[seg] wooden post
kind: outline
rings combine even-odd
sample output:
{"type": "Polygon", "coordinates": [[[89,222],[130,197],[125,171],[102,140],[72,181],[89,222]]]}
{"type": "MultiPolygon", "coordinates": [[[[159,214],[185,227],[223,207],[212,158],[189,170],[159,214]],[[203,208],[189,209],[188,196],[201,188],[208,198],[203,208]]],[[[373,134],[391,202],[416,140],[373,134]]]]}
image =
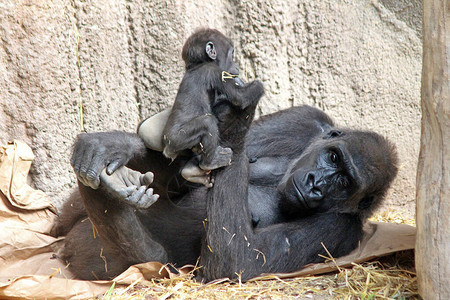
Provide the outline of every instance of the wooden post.
{"type": "Polygon", "coordinates": [[[421,146],[417,174],[416,218],[417,222],[416,257],[416,265],[419,288],[419,292],[424,299],[450,299],[450,148],[450,85],[449,81],[450,53],[450,4],[448,0],[423,0],[423,60],[421,102],[422,114],[422,127],[421,146]]]}

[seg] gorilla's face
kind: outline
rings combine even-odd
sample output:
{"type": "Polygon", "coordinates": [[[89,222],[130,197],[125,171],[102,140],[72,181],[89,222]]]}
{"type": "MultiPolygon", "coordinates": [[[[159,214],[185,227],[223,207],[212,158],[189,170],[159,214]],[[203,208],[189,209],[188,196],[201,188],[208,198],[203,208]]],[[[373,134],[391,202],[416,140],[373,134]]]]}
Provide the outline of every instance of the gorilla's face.
{"type": "Polygon", "coordinates": [[[368,212],[378,205],[397,172],[397,160],[395,151],[392,145],[386,141],[383,137],[371,132],[348,130],[342,131],[332,130],[315,140],[291,166],[279,184],[278,189],[283,197],[282,202],[282,209],[291,213],[297,211],[315,209],[319,211],[334,211],[358,213],[368,212]]]}
{"type": "Polygon", "coordinates": [[[288,203],[285,203],[299,209],[309,209],[316,208],[320,206],[328,210],[337,201],[344,201],[353,195],[358,189],[358,171],[344,142],[339,140],[334,140],[325,142],[321,141],[309,149],[295,162],[290,170],[280,183],[279,188],[288,203]]]}

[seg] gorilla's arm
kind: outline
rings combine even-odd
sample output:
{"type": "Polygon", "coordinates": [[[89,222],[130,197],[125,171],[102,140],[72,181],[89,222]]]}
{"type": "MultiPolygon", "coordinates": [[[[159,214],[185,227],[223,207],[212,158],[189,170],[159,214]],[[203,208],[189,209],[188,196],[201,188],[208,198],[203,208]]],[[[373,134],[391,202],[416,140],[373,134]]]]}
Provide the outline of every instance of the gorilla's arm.
{"type": "MultiPolygon", "coordinates": [[[[181,265],[194,262],[199,253],[200,237],[204,208],[198,206],[196,209],[178,208],[169,199],[175,200],[186,193],[181,185],[171,183],[178,181],[173,178],[178,176],[183,163],[178,160],[171,162],[160,153],[146,148],[142,140],[135,134],[120,132],[105,132],[80,135],[75,143],[72,162],[79,181],[79,192],[82,196],[77,198],[78,204],[82,201],[93,227],[83,225],[77,214],[64,223],[75,223],[73,234],[69,231],[62,257],[71,263],[71,270],[79,277],[84,279],[105,278],[116,275],[132,264],[148,261],[172,262],[181,265]],[[142,180],[144,185],[151,182],[150,186],[161,198],[146,209],[138,209],[147,205],[140,203],[142,197],[133,202],[124,198],[117,186],[138,184],[142,180]],[[84,238],[89,244],[93,235],[97,237],[96,243],[90,247],[67,247],[84,238]],[[105,169],[113,175],[105,180],[105,169]],[[154,179],[150,175],[149,171],[156,174],[154,179]],[[97,242],[100,235],[101,243],[97,242]]],[[[74,208],[68,207],[69,211],[62,214],[71,215],[74,208]]],[[[59,226],[55,229],[54,234],[60,234],[59,226]]],[[[149,201],[156,201],[149,196],[149,201]]]]}
{"type": "Polygon", "coordinates": [[[335,258],[346,254],[357,246],[357,242],[361,236],[359,220],[350,216],[331,213],[325,215],[319,214],[288,223],[282,223],[258,229],[253,228],[246,198],[246,190],[245,181],[242,177],[246,172],[245,157],[216,175],[216,181],[207,203],[207,211],[208,225],[201,256],[201,262],[203,272],[201,276],[207,281],[225,277],[232,278],[239,278],[244,281],[263,273],[286,272],[296,271],[308,263],[324,261],[318,254],[327,255],[324,245],[335,258]],[[225,185],[233,188],[224,188],[225,185]]]}
{"type": "Polygon", "coordinates": [[[222,78],[216,82],[217,87],[218,91],[226,96],[225,98],[233,104],[244,109],[253,103],[254,103],[255,99],[260,99],[264,92],[263,86],[261,82],[257,80],[245,83],[239,78],[223,79],[224,74],[222,72],[222,78]]]}
{"type": "Polygon", "coordinates": [[[102,170],[106,168],[106,172],[110,175],[120,167],[125,165],[133,158],[143,158],[147,150],[142,140],[137,135],[119,131],[104,132],[85,134],[80,134],[75,142],[71,160],[71,164],[78,179],[81,183],[94,189],[98,188],[100,184],[100,175],[102,170]]]}
{"type": "Polygon", "coordinates": [[[333,122],[329,116],[319,109],[304,105],[306,106],[298,106],[283,110],[267,115],[262,116],[253,122],[246,138],[248,151],[250,159],[256,157],[278,156],[282,156],[290,159],[295,158],[304,150],[317,135],[327,132],[334,126],[333,122]]]}
{"type": "MultiPolygon", "coordinates": [[[[150,172],[157,174],[152,183],[155,193],[159,193],[165,190],[169,180],[175,175],[180,173],[180,170],[184,162],[180,160],[176,160],[172,162],[163,156],[162,153],[147,148],[144,142],[137,134],[118,131],[112,131],[110,132],[100,132],[96,133],[80,134],[75,142],[71,162],[78,180],[85,186],[95,189],[100,188],[100,176],[107,177],[101,172],[106,168],[106,174],[111,175],[122,166],[126,166],[143,174],[150,172]]],[[[107,181],[102,188],[110,193],[114,193],[112,182],[107,181]]],[[[121,197],[118,193],[116,196],[121,197]]]]}
{"type": "MultiPolygon", "coordinates": [[[[233,149],[233,158],[231,166],[216,171],[214,187],[207,192],[207,222],[206,233],[201,254],[202,275],[207,281],[223,277],[239,278],[246,280],[262,273],[273,272],[287,272],[297,270],[305,264],[322,260],[317,254],[327,255],[321,243],[336,257],[348,252],[356,246],[361,234],[361,225],[358,219],[349,215],[331,213],[314,215],[291,222],[277,224],[257,229],[253,228],[248,203],[249,164],[245,146],[238,141],[244,138],[245,122],[242,118],[249,113],[233,113],[235,117],[240,121],[228,122],[227,118],[222,118],[222,126],[234,134],[222,136],[223,142],[233,149]]],[[[275,138],[270,133],[270,123],[261,123],[261,126],[266,128],[266,136],[261,138],[275,138]]],[[[325,127],[331,127],[332,122],[328,119],[323,122],[325,127]]],[[[280,131],[286,130],[281,128],[284,124],[278,123],[280,131]]],[[[272,117],[279,122],[284,119],[277,117],[272,117]]],[[[324,126],[320,125],[315,128],[319,130],[324,126]]],[[[249,137],[250,145],[253,137],[249,137]]],[[[291,139],[296,140],[294,134],[291,139]]],[[[270,142],[267,146],[270,151],[270,142]]],[[[277,126],[275,121],[272,126],[277,126]]],[[[259,144],[264,147],[264,143],[259,144]]]]}

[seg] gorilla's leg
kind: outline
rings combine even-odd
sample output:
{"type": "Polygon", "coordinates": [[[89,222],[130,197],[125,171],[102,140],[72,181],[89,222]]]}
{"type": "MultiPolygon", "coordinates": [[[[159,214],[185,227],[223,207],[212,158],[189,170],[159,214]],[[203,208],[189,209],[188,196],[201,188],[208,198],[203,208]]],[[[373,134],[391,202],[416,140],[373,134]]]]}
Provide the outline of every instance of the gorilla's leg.
{"type": "Polygon", "coordinates": [[[74,227],[76,223],[82,220],[87,219],[87,214],[82,201],[80,194],[77,192],[73,192],[68,199],[64,204],[58,217],[53,227],[50,232],[50,235],[56,237],[62,236],[66,236],[70,230],[74,227]]]}
{"type": "Polygon", "coordinates": [[[144,227],[136,213],[136,208],[106,192],[104,187],[94,190],[79,183],[79,189],[83,199],[89,218],[94,226],[94,230],[100,237],[104,249],[110,256],[115,258],[110,267],[117,270],[122,271],[127,267],[133,264],[148,261],[159,261],[163,263],[167,262],[168,256],[162,245],[154,240],[151,233],[144,227]]]}
{"type": "MultiPolygon", "coordinates": [[[[130,257],[132,260],[132,254],[126,257],[126,259],[121,256],[116,255],[117,250],[112,250],[108,243],[120,243],[121,239],[114,239],[115,235],[108,238],[108,242],[105,244],[101,242],[97,228],[91,222],[86,212],[80,192],[76,191],[70,197],[61,210],[61,214],[51,232],[54,237],[65,235],[65,243],[64,247],[59,254],[64,261],[69,264],[70,270],[79,278],[87,280],[104,279],[111,278],[117,275],[126,269],[130,264],[130,257]]],[[[121,167],[118,172],[123,174],[121,167]]],[[[108,220],[103,220],[103,222],[108,222],[108,220]]],[[[115,188],[122,185],[118,184],[115,188]]],[[[109,216],[106,212],[105,217],[109,216]]]]}
{"type": "Polygon", "coordinates": [[[170,127],[164,137],[165,147],[163,152],[165,156],[173,159],[177,157],[179,153],[187,149],[191,149],[196,153],[201,155],[200,167],[204,170],[213,170],[230,164],[232,153],[231,149],[222,147],[219,144],[217,121],[214,115],[210,114],[205,114],[183,123],[183,127],[179,125],[170,127]]]}
{"type": "Polygon", "coordinates": [[[143,141],[148,148],[156,151],[161,152],[164,150],[163,135],[163,131],[166,124],[167,120],[171,112],[171,108],[168,108],[142,121],[138,126],[137,132],[139,136],[143,141]]]}
{"type": "Polygon", "coordinates": [[[67,234],[65,238],[65,246],[62,251],[61,256],[69,265],[70,271],[72,271],[77,278],[88,280],[108,279],[112,278],[120,273],[128,267],[126,263],[116,259],[109,254],[107,249],[103,246],[98,235],[95,235],[92,224],[88,217],[78,220],[67,234]]]}
{"type": "MultiPolygon", "coordinates": [[[[183,167],[182,174],[183,178],[191,182],[201,184],[207,187],[212,187],[213,182],[210,182],[210,178],[209,171],[226,165],[229,165],[231,157],[231,149],[218,146],[214,151],[215,152],[212,157],[213,163],[206,164],[204,160],[199,168],[200,157],[194,157],[183,167]]],[[[163,135],[163,129],[171,112],[171,108],[169,108],[144,120],[138,127],[138,135],[150,149],[162,152],[164,150],[163,135]]],[[[218,143],[217,136],[211,140],[202,141],[202,145],[214,144],[214,145],[218,143]]],[[[197,145],[192,148],[201,154],[201,151],[197,145]]],[[[212,116],[207,116],[208,123],[213,120],[212,116]]],[[[211,135],[207,134],[206,138],[211,137],[211,135]]],[[[208,129],[211,130],[211,126],[208,125],[208,129]]]]}

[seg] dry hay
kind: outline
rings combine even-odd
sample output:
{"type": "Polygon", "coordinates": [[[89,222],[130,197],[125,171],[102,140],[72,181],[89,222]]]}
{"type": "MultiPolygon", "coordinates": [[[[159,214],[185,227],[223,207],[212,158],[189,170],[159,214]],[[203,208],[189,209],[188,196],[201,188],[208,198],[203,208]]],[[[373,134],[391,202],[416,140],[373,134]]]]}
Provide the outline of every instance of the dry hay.
{"type": "MultiPolygon", "coordinates": [[[[221,280],[206,284],[195,282],[189,275],[171,279],[156,279],[146,285],[136,282],[128,287],[111,289],[110,294],[105,294],[104,299],[243,299],[419,299],[418,290],[414,265],[414,256],[413,251],[404,251],[373,261],[355,265],[351,268],[342,268],[334,273],[324,275],[287,279],[280,279],[275,277],[243,283],[221,280]]],[[[399,223],[414,224],[414,220],[405,219],[397,212],[389,210],[376,216],[373,220],[399,223]]]]}

